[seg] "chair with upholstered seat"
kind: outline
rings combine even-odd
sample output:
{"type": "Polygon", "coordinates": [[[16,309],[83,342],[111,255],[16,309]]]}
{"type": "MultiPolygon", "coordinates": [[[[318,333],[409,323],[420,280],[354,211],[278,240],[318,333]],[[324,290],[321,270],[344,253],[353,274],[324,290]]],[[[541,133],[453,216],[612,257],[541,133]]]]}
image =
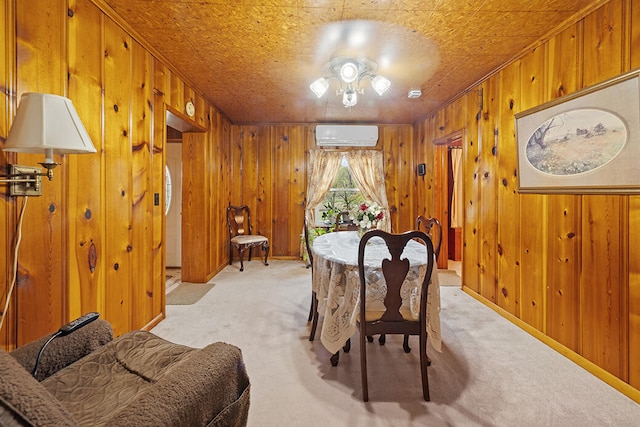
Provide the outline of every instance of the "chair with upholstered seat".
{"type": "Polygon", "coordinates": [[[434,265],[434,249],[431,239],[422,231],[411,231],[400,234],[394,234],[379,230],[373,230],[364,234],[360,241],[358,256],[358,271],[360,287],[360,310],[357,320],[359,332],[363,400],[368,402],[368,391],[366,349],[366,337],[379,334],[389,334],[418,335],[420,344],[420,362],[423,391],[423,396],[426,401],[430,401],[427,370],[429,362],[426,351],[427,339],[426,319],[428,290],[434,265]],[[366,298],[368,285],[365,270],[365,259],[368,241],[373,238],[382,238],[388,248],[391,258],[382,259],[382,272],[385,280],[386,292],[384,299],[384,310],[374,311],[368,310],[366,298]],[[420,283],[419,314],[417,320],[413,317],[410,309],[402,307],[402,299],[401,288],[411,268],[409,258],[400,258],[407,244],[415,239],[422,242],[426,248],[424,263],[426,267],[426,274],[420,283]]]}
{"type": "Polygon", "coordinates": [[[227,221],[230,241],[229,250],[229,265],[232,265],[233,259],[233,248],[237,249],[240,260],[240,271],[244,270],[243,262],[244,252],[249,249],[248,261],[251,261],[252,252],[252,248],[257,247],[263,248],[264,256],[264,264],[268,265],[267,259],[269,252],[269,241],[267,237],[256,234],[252,234],[252,230],[250,214],[250,210],[247,205],[237,206],[232,205],[227,207],[227,221]]]}

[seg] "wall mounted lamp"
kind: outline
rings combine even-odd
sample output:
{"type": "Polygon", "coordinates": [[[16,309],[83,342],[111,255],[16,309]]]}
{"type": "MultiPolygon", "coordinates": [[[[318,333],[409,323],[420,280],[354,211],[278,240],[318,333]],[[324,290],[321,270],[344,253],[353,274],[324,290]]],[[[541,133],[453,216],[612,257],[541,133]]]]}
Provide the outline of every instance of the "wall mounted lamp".
{"type": "Polygon", "coordinates": [[[371,85],[378,95],[382,96],[389,88],[391,84],[389,80],[382,76],[374,74],[377,68],[377,63],[371,59],[367,58],[352,58],[339,56],[332,59],[327,66],[330,74],[326,77],[322,77],[311,83],[310,88],[318,98],[322,97],[329,87],[331,78],[338,80],[340,84],[340,88],[336,90],[336,95],[343,97],[343,104],[346,108],[350,108],[356,105],[358,100],[358,94],[364,94],[364,90],[360,86],[362,79],[366,77],[371,80],[371,85]]]}
{"type": "Polygon", "coordinates": [[[24,93],[22,97],[14,120],[5,144],[2,150],[11,152],[32,153],[39,153],[44,152],[46,161],[39,163],[46,171],[36,167],[17,165],[9,165],[9,174],[0,178],[0,183],[9,183],[9,196],[25,196],[34,195],[38,196],[42,194],[42,177],[46,175],[49,180],[53,180],[53,170],[58,164],[53,161],[53,154],[67,154],[96,153],[95,148],[70,99],[58,95],[38,93],[24,93]]]}

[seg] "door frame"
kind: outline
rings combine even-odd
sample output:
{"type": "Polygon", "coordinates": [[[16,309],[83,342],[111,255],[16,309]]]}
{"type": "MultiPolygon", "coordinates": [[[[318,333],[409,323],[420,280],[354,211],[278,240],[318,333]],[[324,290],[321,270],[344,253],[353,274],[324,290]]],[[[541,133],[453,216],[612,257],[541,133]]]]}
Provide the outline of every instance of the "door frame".
{"type": "Polygon", "coordinates": [[[448,178],[450,173],[449,160],[449,147],[452,146],[462,145],[464,134],[464,130],[462,129],[436,139],[431,143],[435,146],[434,165],[434,207],[433,209],[434,217],[438,218],[442,226],[442,243],[440,249],[440,254],[445,254],[445,256],[440,256],[438,260],[438,269],[448,269],[449,237],[450,223],[449,218],[450,214],[449,197],[450,187],[448,178]]]}

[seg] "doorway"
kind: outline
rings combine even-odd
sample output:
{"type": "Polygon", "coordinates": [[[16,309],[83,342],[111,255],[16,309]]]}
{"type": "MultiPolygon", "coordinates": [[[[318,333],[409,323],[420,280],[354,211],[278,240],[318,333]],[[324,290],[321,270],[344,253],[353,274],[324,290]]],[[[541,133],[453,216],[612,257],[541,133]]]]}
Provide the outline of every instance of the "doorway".
{"type": "Polygon", "coordinates": [[[461,139],[453,142],[447,145],[448,181],[447,189],[449,218],[447,232],[449,269],[454,269],[460,275],[461,270],[462,248],[462,212],[463,208],[462,203],[462,150],[461,139]]]}
{"type": "Polygon", "coordinates": [[[434,197],[434,214],[441,222],[443,229],[443,239],[437,268],[446,269],[454,269],[460,274],[462,258],[462,228],[463,222],[462,213],[462,142],[463,132],[460,131],[434,141],[436,155],[434,173],[435,192],[434,197]]]}
{"type": "Polygon", "coordinates": [[[170,201],[165,207],[164,245],[165,249],[165,277],[169,280],[173,277],[179,277],[179,281],[193,281],[194,273],[190,261],[189,251],[192,245],[189,234],[185,232],[184,222],[189,222],[184,218],[189,218],[193,213],[193,208],[189,199],[184,197],[183,186],[192,161],[185,152],[185,147],[192,139],[204,140],[207,129],[186,118],[180,113],[176,113],[166,107],[165,111],[166,115],[164,149],[166,178],[165,197],[169,198],[168,190],[171,190],[170,201]]]}
{"type": "Polygon", "coordinates": [[[167,126],[167,143],[166,172],[167,192],[166,197],[168,208],[165,213],[166,215],[166,266],[173,269],[181,267],[182,239],[181,233],[182,219],[182,132],[167,126]]]}

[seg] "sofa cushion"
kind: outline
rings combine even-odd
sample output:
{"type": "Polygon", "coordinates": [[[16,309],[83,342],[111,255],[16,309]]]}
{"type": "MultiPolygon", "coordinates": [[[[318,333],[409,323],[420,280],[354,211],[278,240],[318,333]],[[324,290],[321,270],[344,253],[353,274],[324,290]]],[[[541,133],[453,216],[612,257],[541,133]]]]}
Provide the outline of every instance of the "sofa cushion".
{"type": "Polygon", "coordinates": [[[172,367],[150,388],[137,396],[127,405],[121,408],[110,420],[110,425],[125,426],[152,426],[156,427],[183,426],[236,427],[247,426],[250,386],[240,350],[236,347],[219,341],[209,345],[202,349],[187,354],[181,363],[172,367]]]}
{"type": "Polygon", "coordinates": [[[50,393],[23,368],[11,355],[0,349],[0,425],[5,426],[72,426],[77,425],[71,415],[54,396],[50,393]]]}
{"type": "Polygon", "coordinates": [[[106,424],[111,415],[127,405],[134,397],[148,388],[161,376],[164,371],[180,361],[186,354],[196,350],[191,348],[171,343],[145,331],[135,331],[125,334],[85,357],[78,363],[73,364],[42,381],[43,386],[60,401],[81,425],[97,426],[106,424]]]}

